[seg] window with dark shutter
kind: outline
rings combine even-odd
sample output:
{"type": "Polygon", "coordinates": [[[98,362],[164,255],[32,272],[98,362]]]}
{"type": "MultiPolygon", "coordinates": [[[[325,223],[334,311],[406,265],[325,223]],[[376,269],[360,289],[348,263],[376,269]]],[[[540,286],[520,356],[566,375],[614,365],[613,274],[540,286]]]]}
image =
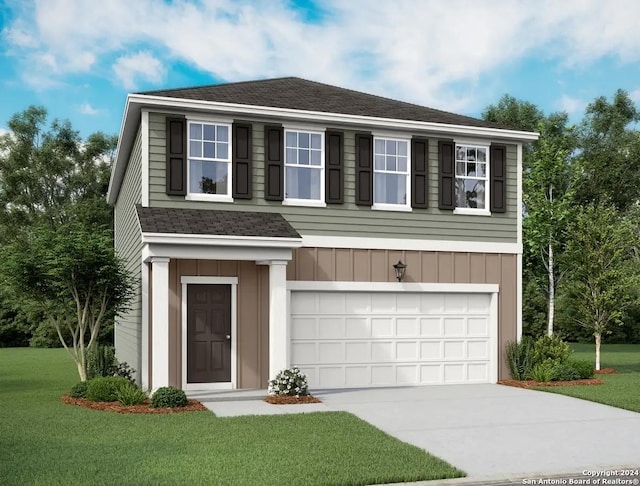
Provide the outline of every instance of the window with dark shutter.
{"type": "Polygon", "coordinates": [[[326,131],[325,136],[325,203],[340,204],[344,202],[343,163],[343,133],[336,131],[326,131]]]}
{"type": "Polygon", "coordinates": [[[506,147],[501,145],[491,145],[490,154],[490,208],[491,212],[500,213],[506,212],[506,147]]]}
{"type": "Polygon", "coordinates": [[[448,210],[453,210],[455,207],[455,183],[454,150],[455,146],[452,141],[439,141],[438,146],[439,185],[439,209],[448,210]]]}
{"type": "Polygon", "coordinates": [[[187,194],[187,185],[186,120],[184,117],[168,117],[166,120],[166,193],[169,195],[181,195],[183,196],[187,194]]]}
{"type": "Polygon", "coordinates": [[[280,201],[284,200],[284,178],[283,163],[284,159],[283,154],[283,128],[280,126],[265,126],[265,194],[264,198],[267,200],[280,201]]]}
{"type": "Polygon", "coordinates": [[[371,206],[373,203],[373,176],[372,172],[373,164],[372,135],[368,133],[359,133],[355,135],[356,155],[356,204],[359,205],[371,206]]]}
{"type": "Polygon", "coordinates": [[[234,123],[232,127],[232,177],[233,183],[232,194],[233,198],[240,199],[252,199],[252,125],[244,123],[234,123]]]}
{"type": "Polygon", "coordinates": [[[428,208],[428,140],[420,138],[413,138],[411,144],[411,207],[423,209],[428,208]]]}

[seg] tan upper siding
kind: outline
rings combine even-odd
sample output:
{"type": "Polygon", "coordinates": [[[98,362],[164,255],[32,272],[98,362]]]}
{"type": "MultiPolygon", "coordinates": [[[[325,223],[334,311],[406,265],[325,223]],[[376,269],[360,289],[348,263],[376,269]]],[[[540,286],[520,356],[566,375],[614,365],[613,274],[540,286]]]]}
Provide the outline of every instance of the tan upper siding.
{"type": "Polygon", "coordinates": [[[183,197],[168,196],[165,192],[165,115],[151,113],[150,118],[150,205],[161,207],[210,208],[230,210],[275,211],[281,213],[302,234],[427,239],[440,240],[500,242],[515,243],[517,239],[517,226],[516,145],[508,145],[507,156],[507,195],[508,211],[504,214],[495,214],[490,217],[482,216],[455,215],[450,211],[438,210],[438,180],[437,139],[429,138],[429,209],[415,209],[411,212],[397,212],[381,211],[355,205],[355,131],[345,131],[344,143],[345,147],[345,203],[318,208],[283,206],[280,202],[264,201],[264,123],[253,123],[253,198],[249,200],[238,200],[232,204],[194,201],[185,201],[183,197]]]}
{"type": "Polygon", "coordinates": [[[134,298],[130,306],[130,310],[116,319],[115,336],[118,359],[126,362],[140,373],[141,367],[141,287],[141,257],[142,245],[139,225],[134,205],[141,203],[141,170],[142,164],[141,141],[141,132],[139,128],[134,144],[122,187],[115,205],[115,248],[118,254],[124,261],[127,270],[134,280],[134,298]]]}

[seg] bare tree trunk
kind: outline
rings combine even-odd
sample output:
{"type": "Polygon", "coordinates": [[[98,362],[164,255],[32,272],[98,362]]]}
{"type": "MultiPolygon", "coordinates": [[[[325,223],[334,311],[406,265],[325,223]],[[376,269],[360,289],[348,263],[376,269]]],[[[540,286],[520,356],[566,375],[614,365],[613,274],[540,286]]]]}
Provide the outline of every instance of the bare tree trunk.
{"type": "Polygon", "coordinates": [[[597,371],[601,369],[600,366],[600,357],[601,337],[601,333],[597,332],[593,335],[595,336],[596,354],[596,359],[595,368],[597,371]]]}
{"type": "Polygon", "coordinates": [[[548,248],[548,283],[549,287],[548,296],[548,335],[552,337],[554,330],[555,299],[555,288],[554,265],[554,259],[553,246],[550,238],[548,248]]]}

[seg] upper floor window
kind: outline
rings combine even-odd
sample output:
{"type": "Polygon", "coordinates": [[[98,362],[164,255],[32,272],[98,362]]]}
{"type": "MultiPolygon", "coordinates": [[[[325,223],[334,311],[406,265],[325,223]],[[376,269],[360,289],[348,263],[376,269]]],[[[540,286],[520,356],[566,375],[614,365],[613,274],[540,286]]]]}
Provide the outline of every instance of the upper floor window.
{"type": "Polygon", "coordinates": [[[455,147],[455,172],[456,176],[455,191],[456,208],[465,208],[484,211],[488,210],[489,170],[489,147],[487,146],[457,143],[455,147]]]}
{"type": "Polygon", "coordinates": [[[317,132],[297,130],[285,130],[285,186],[286,190],[285,201],[303,204],[308,203],[324,204],[324,145],[323,140],[325,135],[321,132],[317,132]]]}
{"type": "Polygon", "coordinates": [[[396,210],[402,207],[410,208],[409,179],[410,170],[409,159],[409,140],[375,137],[374,142],[374,207],[389,208],[395,206],[396,210]]]}
{"type": "Polygon", "coordinates": [[[188,148],[189,194],[213,195],[210,199],[227,199],[231,197],[231,126],[226,124],[189,121],[188,126],[188,148]]]}

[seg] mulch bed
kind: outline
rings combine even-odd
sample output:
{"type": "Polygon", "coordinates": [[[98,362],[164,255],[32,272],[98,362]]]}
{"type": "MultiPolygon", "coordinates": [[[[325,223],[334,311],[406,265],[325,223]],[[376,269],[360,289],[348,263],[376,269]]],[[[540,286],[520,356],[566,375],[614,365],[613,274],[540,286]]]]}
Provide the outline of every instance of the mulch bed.
{"type": "Polygon", "coordinates": [[[276,405],[302,404],[315,403],[323,403],[318,399],[311,395],[301,396],[275,395],[268,395],[264,400],[265,402],[276,405]]]}
{"type": "Polygon", "coordinates": [[[595,374],[618,374],[618,371],[613,368],[603,368],[595,371],[595,374]]]}
{"type": "Polygon", "coordinates": [[[531,380],[501,380],[497,383],[508,386],[523,388],[544,387],[566,386],[597,385],[605,384],[603,380],[595,378],[590,379],[586,379],[570,381],[539,382],[531,380]]]}
{"type": "Polygon", "coordinates": [[[80,398],[72,398],[65,394],[61,397],[62,402],[66,404],[79,406],[91,409],[126,414],[167,414],[198,411],[206,411],[207,409],[202,403],[196,400],[189,400],[188,406],[177,408],[153,408],[148,400],[139,405],[131,406],[126,406],[122,405],[118,402],[95,402],[80,398]]]}

